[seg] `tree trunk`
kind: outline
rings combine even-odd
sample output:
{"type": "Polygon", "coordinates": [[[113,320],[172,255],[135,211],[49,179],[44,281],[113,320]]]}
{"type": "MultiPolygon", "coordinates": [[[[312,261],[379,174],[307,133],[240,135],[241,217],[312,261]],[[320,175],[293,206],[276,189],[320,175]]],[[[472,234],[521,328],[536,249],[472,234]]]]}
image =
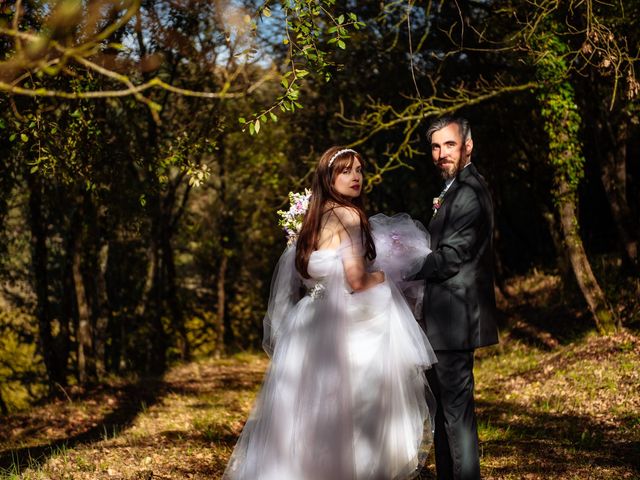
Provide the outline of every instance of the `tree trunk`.
{"type": "Polygon", "coordinates": [[[160,208],[159,197],[152,199],[155,205],[153,223],[151,231],[151,257],[150,261],[152,266],[151,290],[147,299],[148,303],[146,310],[146,316],[150,323],[152,335],[150,349],[150,372],[157,374],[162,373],[166,367],[166,352],[168,344],[167,334],[162,323],[162,319],[164,312],[165,279],[164,274],[165,272],[162,249],[162,237],[164,228],[163,219],[160,208]]]}
{"type": "Polygon", "coordinates": [[[228,204],[226,166],[225,161],[226,154],[224,141],[222,142],[218,153],[220,157],[219,169],[220,185],[218,194],[220,203],[219,212],[219,235],[220,239],[218,249],[220,260],[218,268],[217,287],[217,313],[214,328],[217,334],[214,354],[217,358],[224,354],[233,341],[233,331],[230,324],[229,313],[227,307],[228,302],[227,279],[230,255],[230,249],[237,245],[234,238],[233,217],[228,204]]]}
{"type": "Polygon", "coordinates": [[[82,273],[83,261],[83,221],[88,214],[82,196],[78,195],[73,199],[74,203],[68,230],[68,240],[67,245],[68,253],[71,257],[71,277],[77,317],[76,331],[75,331],[77,354],[76,362],[78,380],[80,385],[84,385],[97,382],[96,372],[91,311],[85,280],[82,273]]]}
{"type": "MultiPolygon", "coordinates": [[[[147,206],[151,219],[151,225],[148,254],[149,263],[143,296],[139,310],[142,314],[142,320],[150,322],[150,330],[152,336],[149,340],[149,355],[146,368],[153,373],[160,374],[166,369],[166,353],[168,342],[167,336],[162,322],[164,297],[164,274],[161,238],[165,224],[165,220],[162,215],[161,194],[159,193],[162,189],[154,172],[150,174],[146,182],[151,192],[147,201],[147,206]]],[[[143,148],[143,153],[147,165],[154,165],[158,148],[158,125],[151,113],[147,111],[146,118],[147,138],[143,148]]],[[[142,50],[144,46],[143,37],[139,35],[138,39],[142,50]]]]}
{"type": "Polygon", "coordinates": [[[578,202],[578,185],[584,174],[584,160],[579,134],[582,122],[575,100],[575,92],[568,75],[569,66],[566,62],[567,45],[564,38],[556,34],[559,29],[554,19],[549,16],[539,34],[532,38],[533,52],[533,62],[540,85],[537,94],[541,107],[541,114],[549,140],[548,160],[553,169],[554,181],[554,200],[558,211],[563,239],[578,286],[592,314],[598,331],[603,334],[614,331],[616,327],[616,319],[593,273],[579,234],[579,222],[576,214],[578,202]]]}
{"type": "Polygon", "coordinates": [[[614,144],[613,148],[608,149],[606,155],[599,155],[602,182],[607,196],[616,230],[621,241],[626,259],[629,264],[637,266],[638,260],[638,236],[637,229],[634,225],[633,217],[627,201],[626,186],[626,151],[628,132],[628,124],[623,120],[617,126],[615,135],[611,133],[612,140],[614,144]]]}
{"type": "Polygon", "coordinates": [[[569,193],[571,188],[562,176],[558,186],[561,197],[560,203],[558,208],[565,247],[566,247],[576,280],[581,291],[595,320],[597,329],[601,333],[610,333],[616,329],[616,320],[602,290],[599,285],[594,275],[589,262],[579,233],[574,196],[569,193]]]}
{"type": "Polygon", "coordinates": [[[107,355],[107,371],[117,373],[124,369],[126,365],[122,354],[123,352],[123,344],[125,336],[122,314],[117,315],[112,315],[109,317],[108,332],[110,343],[107,355]]]}
{"type": "Polygon", "coordinates": [[[108,355],[106,342],[108,337],[108,330],[112,320],[112,314],[107,292],[106,281],[105,277],[108,261],[109,247],[109,243],[105,243],[100,246],[97,256],[96,275],[95,281],[96,313],[94,321],[96,332],[96,343],[95,347],[96,355],[96,365],[98,375],[102,375],[106,372],[106,368],[108,355]]]}
{"type": "Polygon", "coordinates": [[[188,340],[184,323],[184,317],[180,303],[177,290],[176,281],[175,260],[171,243],[170,238],[165,238],[163,248],[164,260],[164,264],[166,271],[167,279],[166,284],[166,296],[169,308],[172,318],[173,325],[178,334],[178,347],[180,352],[181,360],[185,361],[190,359],[190,352],[188,340]]]}
{"type": "Polygon", "coordinates": [[[181,174],[172,181],[169,189],[162,202],[162,242],[163,264],[165,269],[166,279],[165,285],[166,291],[165,296],[172,320],[172,325],[177,333],[177,340],[180,356],[183,361],[189,360],[191,355],[185,324],[185,318],[180,300],[176,279],[175,257],[172,242],[173,235],[179,227],[179,223],[185,211],[192,187],[186,186],[179,202],[176,208],[176,196],[185,175],[181,174]]]}
{"type": "Polygon", "coordinates": [[[65,254],[64,265],[62,273],[62,296],[60,304],[60,331],[57,337],[56,343],[58,347],[58,351],[61,359],[67,366],[72,347],[71,335],[73,328],[77,328],[77,309],[75,289],[73,277],[74,247],[75,239],[71,238],[67,236],[65,247],[65,254]]]}
{"type": "Polygon", "coordinates": [[[155,264],[151,294],[151,304],[147,311],[147,316],[150,317],[152,336],[150,349],[151,357],[150,372],[157,374],[164,372],[166,365],[167,336],[162,322],[163,310],[163,293],[164,295],[161,254],[157,242],[154,241],[153,263],[155,264]]]}
{"type": "Polygon", "coordinates": [[[136,310],[136,316],[141,319],[149,321],[153,336],[149,340],[149,356],[147,360],[147,368],[154,373],[161,373],[166,368],[166,348],[167,342],[166,333],[162,324],[162,307],[164,290],[162,286],[162,271],[161,250],[158,237],[158,223],[157,216],[153,222],[149,247],[147,253],[148,262],[145,283],[141,297],[136,310]]]}
{"type": "Polygon", "coordinates": [[[228,265],[228,257],[224,251],[223,252],[218,271],[217,284],[217,308],[216,323],[214,326],[216,333],[216,344],[214,348],[214,355],[217,359],[222,356],[225,350],[224,340],[225,336],[225,325],[226,305],[226,290],[225,286],[226,282],[226,276],[228,265]]]}
{"type": "MultiPolygon", "coordinates": [[[[123,308],[117,295],[110,304],[113,309],[109,314],[107,332],[110,341],[107,358],[107,369],[112,372],[121,372],[126,366],[123,354],[125,339],[125,320],[123,308]]],[[[110,268],[119,268],[110,265],[107,260],[105,267],[105,281],[106,279],[106,271],[110,268]]],[[[140,305],[139,303],[133,313],[137,316],[140,305]]],[[[114,241],[119,243],[119,238],[114,241]]]]}
{"type": "Polygon", "coordinates": [[[81,255],[79,245],[77,245],[74,251],[73,272],[73,278],[78,316],[78,325],[76,333],[77,345],[77,362],[78,380],[81,385],[85,385],[97,381],[96,372],[95,355],[93,341],[93,335],[90,310],[87,298],[85,286],[81,270],[81,255]]]}
{"type": "Polygon", "coordinates": [[[31,242],[32,264],[35,286],[36,300],[36,316],[38,320],[39,334],[39,344],[47,373],[49,393],[54,395],[56,384],[62,385],[66,384],[65,366],[60,364],[57,358],[51,328],[51,315],[48,295],[49,285],[48,270],[47,229],[42,213],[42,187],[38,178],[34,175],[26,175],[30,192],[29,201],[29,221],[31,233],[31,242]]]}
{"type": "Polygon", "coordinates": [[[558,224],[559,223],[553,213],[544,206],[543,217],[547,224],[548,230],[552,239],[556,253],[557,267],[561,277],[566,280],[563,283],[563,295],[567,294],[574,289],[568,287],[576,285],[572,282],[567,281],[572,274],[572,265],[567,250],[564,245],[562,229],[558,224]]]}
{"type": "Polygon", "coordinates": [[[152,239],[147,251],[147,259],[148,259],[146,275],[145,276],[145,281],[139,301],[135,310],[136,316],[143,317],[146,315],[147,308],[150,302],[155,279],[155,273],[158,267],[157,250],[156,242],[152,239]]]}
{"type": "Polygon", "coordinates": [[[103,238],[99,223],[98,207],[89,193],[85,191],[84,198],[84,224],[87,228],[86,239],[85,257],[86,261],[83,268],[86,287],[85,291],[90,313],[90,322],[92,334],[95,367],[97,378],[103,377],[106,371],[108,328],[111,310],[107,296],[105,275],[108,258],[108,244],[103,238]]]}

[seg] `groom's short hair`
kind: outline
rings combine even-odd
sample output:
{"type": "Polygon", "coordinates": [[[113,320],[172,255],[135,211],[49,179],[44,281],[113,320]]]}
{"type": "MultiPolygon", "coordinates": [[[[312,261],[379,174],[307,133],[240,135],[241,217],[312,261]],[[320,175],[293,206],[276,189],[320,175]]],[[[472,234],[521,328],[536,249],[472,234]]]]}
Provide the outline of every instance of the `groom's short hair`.
{"type": "Polygon", "coordinates": [[[438,118],[431,123],[426,133],[428,142],[431,143],[433,133],[454,123],[458,125],[461,135],[463,144],[472,139],[470,125],[468,120],[462,117],[456,117],[447,115],[438,118]]]}

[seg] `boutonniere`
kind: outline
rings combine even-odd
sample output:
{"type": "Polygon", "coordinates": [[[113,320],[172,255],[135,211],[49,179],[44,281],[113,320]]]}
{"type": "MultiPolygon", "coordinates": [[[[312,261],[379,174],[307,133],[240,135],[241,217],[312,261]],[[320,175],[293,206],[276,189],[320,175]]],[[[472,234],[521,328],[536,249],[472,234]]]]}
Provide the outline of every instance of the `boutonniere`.
{"type": "Polygon", "coordinates": [[[442,205],[444,195],[441,195],[441,196],[433,198],[433,216],[435,216],[442,205]]]}

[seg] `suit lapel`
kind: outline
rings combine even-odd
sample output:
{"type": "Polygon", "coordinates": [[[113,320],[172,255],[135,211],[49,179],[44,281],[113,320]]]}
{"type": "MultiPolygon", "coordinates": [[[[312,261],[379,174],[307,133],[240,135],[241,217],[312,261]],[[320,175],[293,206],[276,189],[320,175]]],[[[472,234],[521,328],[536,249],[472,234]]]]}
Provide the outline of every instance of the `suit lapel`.
{"type": "Polygon", "coordinates": [[[428,225],[428,230],[431,236],[431,248],[434,249],[439,246],[441,235],[447,221],[449,214],[449,207],[458,187],[459,183],[456,179],[445,193],[440,207],[435,214],[433,214],[428,225]]]}
{"type": "Polygon", "coordinates": [[[437,248],[440,240],[440,237],[443,226],[443,217],[444,219],[443,211],[445,207],[443,203],[437,213],[432,216],[428,224],[427,228],[431,236],[431,249],[437,248]]]}
{"type": "Polygon", "coordinates": [[[460,172],[443,197],[442,204],[436,213],[432,215],[427,228],[431,236],[431,248],[433,249],[438,248],[442,232],[447,222],[450,212],[449,208],[457,190],[466,177],[475,173],[475,166],[472,164],[465,168],[460,172]]]}

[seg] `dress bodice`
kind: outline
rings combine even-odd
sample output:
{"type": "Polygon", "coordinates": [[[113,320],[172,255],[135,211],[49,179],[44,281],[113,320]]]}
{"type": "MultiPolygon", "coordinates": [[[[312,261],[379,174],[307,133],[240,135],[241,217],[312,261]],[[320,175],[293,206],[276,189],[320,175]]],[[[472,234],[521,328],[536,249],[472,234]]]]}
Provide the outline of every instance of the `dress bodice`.
{"type": "Polygon", "coordinates": [[[325,249],[312,252],[310,256],[307,271],[310,275],[310,279],[303,279],[303,284],[311,298],[323,297],[326,288],[330,282],[340,282],[344,284],[344,277],[340,251],[336,249],[325,249]]]}
{"type": "Polygon", "coordinates": [[[310,256],[307,271],[311,277],[310,281],[312,285],[330,275],[336,271],[336,262],[341,262],[341,257],[338,249],[325,249],[313,251],[310,256]]]}

